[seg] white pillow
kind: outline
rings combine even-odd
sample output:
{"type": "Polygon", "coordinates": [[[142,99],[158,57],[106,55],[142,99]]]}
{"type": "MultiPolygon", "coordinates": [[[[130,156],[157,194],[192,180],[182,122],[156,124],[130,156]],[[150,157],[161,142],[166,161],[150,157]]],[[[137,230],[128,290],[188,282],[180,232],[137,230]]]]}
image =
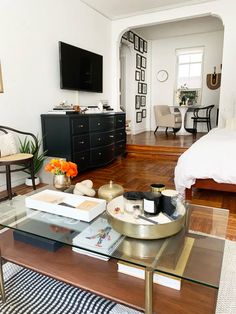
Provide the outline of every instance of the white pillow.
{"type": "Polygon", "coordinates": [[[16,154],[17,152],[17,148],[14,136],[10,133],[6,134],[0,135],[0,157],[8,156],[9,155],[16,154]]]}
{"type": "Polygon", "coordinates": [[[234,118],[230,118],[226,119],[226,123],[225,128],[229,130],[236,130],[236,117],[232,117],[234,118]]]}

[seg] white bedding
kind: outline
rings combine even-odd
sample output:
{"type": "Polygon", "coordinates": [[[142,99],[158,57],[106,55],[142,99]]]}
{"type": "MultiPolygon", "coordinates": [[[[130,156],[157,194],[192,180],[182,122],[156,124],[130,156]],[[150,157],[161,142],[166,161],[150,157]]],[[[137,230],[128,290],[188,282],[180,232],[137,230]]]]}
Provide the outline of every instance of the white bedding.
{"type": "Polygon", "coordinates": [[[175,182],[176,190],[183,195],[185,188],[189,188],[194,184],[196,179],[213,179],[219,183],[227,183],[236,184],[236,130],[232,130],[216,128],[212,130],[193,144],[189,149],[182,154],[178,160],[175,170],[175,182]]]}

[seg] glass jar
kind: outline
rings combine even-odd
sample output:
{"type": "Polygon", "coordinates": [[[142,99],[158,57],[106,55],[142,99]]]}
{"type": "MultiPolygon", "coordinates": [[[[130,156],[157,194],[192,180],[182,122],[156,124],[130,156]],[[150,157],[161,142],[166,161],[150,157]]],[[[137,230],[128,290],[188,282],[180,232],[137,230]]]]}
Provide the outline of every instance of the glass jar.
{"type": "Polygon", "coordinates": [[[143,192],[139,192],[133,191],[130,192],[126,192],[123,194],[124,198],[124,210],[128,213],[133,214],[136,210],[138,207],[140,212],[142,212],[143,208],[143,192]]]}
{"type": "Polygon", "coordinates": [[[148,216],[149,215],[157,215],[160,213],[161,209],[160,203],[161,199],[161,193],[159,193],[155,192],[155,193],[150,192],[146,192],[142,194],[144,195],[143,199],[143,206],[144,214],[148,216]]]}

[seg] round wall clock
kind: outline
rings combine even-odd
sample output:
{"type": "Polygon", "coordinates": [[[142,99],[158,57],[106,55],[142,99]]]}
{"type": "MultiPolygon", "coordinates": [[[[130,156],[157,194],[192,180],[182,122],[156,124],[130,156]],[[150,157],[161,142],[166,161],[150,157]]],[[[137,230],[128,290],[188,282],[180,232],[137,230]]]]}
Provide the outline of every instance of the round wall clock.
{"type": "Polygon", "coordinates": [[[169,76],[167,71],[165,70],[160,70],[159,72],[158,70],[157,76],[157,80],[161,82],[165,82],[168,78],[168,76],[169,76]]]}

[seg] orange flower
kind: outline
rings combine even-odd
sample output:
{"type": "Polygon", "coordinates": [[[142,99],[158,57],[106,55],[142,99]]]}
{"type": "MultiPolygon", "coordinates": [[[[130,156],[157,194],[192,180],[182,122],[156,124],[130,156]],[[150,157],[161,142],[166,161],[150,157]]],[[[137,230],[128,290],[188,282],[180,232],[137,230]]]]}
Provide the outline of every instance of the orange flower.
{"type": "Polygon", "coordinates": [[[66,161],[62,159],[52,159],[45,167],[45,171],[49,172],[53,174],[58,175],[66,174],[66,176],[71,177],[75,177],[78,173],[77,165],[74,163],[69,161],[69,162],[66,161]]]}

